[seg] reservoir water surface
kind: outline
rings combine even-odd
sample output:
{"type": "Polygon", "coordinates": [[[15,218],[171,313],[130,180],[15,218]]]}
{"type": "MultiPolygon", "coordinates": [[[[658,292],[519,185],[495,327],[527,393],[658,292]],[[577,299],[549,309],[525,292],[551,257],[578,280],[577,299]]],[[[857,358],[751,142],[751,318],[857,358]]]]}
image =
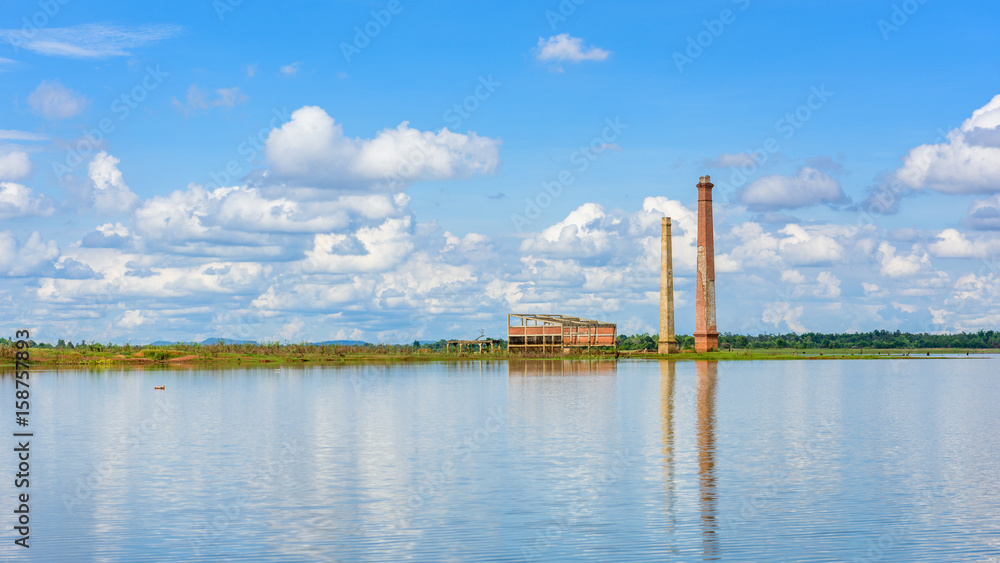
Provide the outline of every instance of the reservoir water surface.
{"type": "Polygon", "coordinates": [[[5,514],[0,560],[52,562],[127,561],[704,561],[1000,561],[1000,356],[970,358],[831,361],[506,361],[245,369],[124,370],[36,372],[31,375],[31,550],[13,545],[14,492],[13,379],[5,373],[0,389],[5,421],[2,500],[5,514]]]}

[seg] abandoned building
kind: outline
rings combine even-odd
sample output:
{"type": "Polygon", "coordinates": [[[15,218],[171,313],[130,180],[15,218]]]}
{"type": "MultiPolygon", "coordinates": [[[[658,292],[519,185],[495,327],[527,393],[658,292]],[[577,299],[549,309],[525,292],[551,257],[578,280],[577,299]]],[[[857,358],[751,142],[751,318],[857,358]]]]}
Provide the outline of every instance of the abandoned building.
{"type": "Polygon", "coordinates": [[[508,347],[510,351],[522,351],[557,352],[571,348],[612,347],[616,346],[616,324],[570,316],[560,315],[508,314],[508,347]]]}

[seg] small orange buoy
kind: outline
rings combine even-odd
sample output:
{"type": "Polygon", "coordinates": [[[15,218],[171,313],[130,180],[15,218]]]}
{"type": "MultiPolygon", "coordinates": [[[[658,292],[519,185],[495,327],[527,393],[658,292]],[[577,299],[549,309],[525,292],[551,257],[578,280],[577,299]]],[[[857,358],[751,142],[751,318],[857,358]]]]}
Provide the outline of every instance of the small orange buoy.
{"type": "Polygon", "coordinates": [[[154,389],[157,390],[165,390],[165,386],[155,386],[154,389]]]}

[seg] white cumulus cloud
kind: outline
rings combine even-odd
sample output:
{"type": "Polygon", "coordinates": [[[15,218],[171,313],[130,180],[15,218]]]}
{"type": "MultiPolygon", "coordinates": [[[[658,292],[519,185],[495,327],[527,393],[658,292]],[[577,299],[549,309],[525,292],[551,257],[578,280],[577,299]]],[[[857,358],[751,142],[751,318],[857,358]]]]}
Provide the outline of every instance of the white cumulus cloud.
{"type": "Polygon", "coordinates": [[[810,167],[802,167],[795,176],[769,175],[756,180],[740,193],[740,200],[753,210],[765,211],[806,207],[826,203],[834,204],[846,203],[848,199],[839,182],[824,172],[810,167]]]}
{"type": "Polygon", "coordinates": [[[271,131],[266,142],[265,152],[274,172],[281,177],[322,187],[357,188],[373,188],[397,192],[413,181],[450,179],[494,172],[499,164],[499,140],[479,136],[475,133],[459,134],[444,128],[435,133],[410,128],[406,121],[394,129],[381,130],[372,140],[344,137],[342,126],[319,107],[307,106],[293,112],[290,121],[271,131]]]}
{"type": "Polygon", "coordinates": [[[108,213],[127,212],[133,209],[138,202],[138,196],[132,192],[125,183],[121,172],[117,167],[120,160],[104,151],[100,151],[88,165],[88,174],[93,184],[92,198],[94,206],[99,211],[108,213]]]}
{"type": "Polygon", "coordinates": [[[974,229],[987,230],[1000,230],[1000,193],[987,198],[973,200],[964,223],[974,229]]]}
{"type": "Polygon", "coordinates": [[[0,180],[17,180],[25,178],[32,173],[32,165],[27,153],[20,151],[12,151],[4,154],[0,154],[0,180]]]}
{"type": "Polygon", "coordinates": [[[21,184],[9,182],[0,182],[0,219],[7,219],[30,216],[50,216],[54,210],[51,204],[45,196],[34,198],[31,189],[21,184]]]}
{"type": "Polygon", "coordinates": [[[930,261],[927,253],[922,251],[915,244],[909,255],[897,255],[897,249],[888,242],[882,241],[877,249],[881,265],[881,274],[893,278],[911,276],[919,273],[922,269],[930,267],[930,261]]]}
{"type": "Polygon", "coordinates": [[[988,104],[977,110],[959,127],[949,132],[946,141],[938,144],[926,144],[912,149],[904,159],[903,165],[894,174],[903,183],[913,189],[929,188],[943,193],[954,194],[993,193],[1000,192],[1000,95],[996,95],[988,104]]]}
{"type": "Polygon", "coordinates": [[[15,236],[10,230],[0,231],[0,274],[13,277],[35,275],[42,273],[47,267],[51,267],[53,261],[59,257],[59,249],[56,241],[44,241],[38,231],[32,232],[24,243],[19,245],[15,236]]]}
{"type": "Polygon", "coordinates": [[[377,227],[364,227],[352,234],[342,234],[336,233],[315,235],[313,249],[306,251],[306,259],[303,267],[305,271],[337,273],[378,272],[387,270],[399,263],[413,250],[413,243],[410,239],[411,217],[389,218],[377,227]]]}
{"type": "Polygon", "coordinates": [[[143,315],[140,310],[126,310],[117,321],[117,326],[127,329],[133,329],[143,324],[149,319],[143,315]]]}
{"type": "Polygon", "coordinates": [[[562,33],[545,39],[540,37],[538,41],[537,60],[545,62],[567,62],[578,63],[584,61],[604,61],[610,56],[610,52],[594,46],[586,47],[582,39],[573,37],[566,33],[562,33]]]}
{"type": "Polygon", "coordinates": [[[81,113],[88,103],[87,99],[81,94],[63,86],[58,80],[49,81],[43,80],[40,84],[28,97],[28,103],[34,112],[50,120],[57,120],[69,118],[81,113]]]}
{"type": "Polygon", "coordinates": [[[980,237],[974,241],[970,240],[962,233],[956,229],[951,228],[942,230],[937,236],[937,240],[928,247],[933,256],[951,258],[984,258],[993,254],[1000,252],[1000,238],[992,237],[980,237]]]}

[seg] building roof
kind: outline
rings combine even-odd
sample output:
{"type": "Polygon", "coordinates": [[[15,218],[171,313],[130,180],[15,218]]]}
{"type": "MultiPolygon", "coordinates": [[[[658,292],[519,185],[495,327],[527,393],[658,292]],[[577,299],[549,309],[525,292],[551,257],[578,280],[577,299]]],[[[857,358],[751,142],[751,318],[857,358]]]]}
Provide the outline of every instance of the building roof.
{"type": "Polygon", "coordinates": [[[563,315],[547,315],[525,314],[510,314],[509,317],[517,317],[522,319],[555,324],[566,326],[591,327],[614,327],[615,323],[609,323],[595,320],[563,315]]]}

